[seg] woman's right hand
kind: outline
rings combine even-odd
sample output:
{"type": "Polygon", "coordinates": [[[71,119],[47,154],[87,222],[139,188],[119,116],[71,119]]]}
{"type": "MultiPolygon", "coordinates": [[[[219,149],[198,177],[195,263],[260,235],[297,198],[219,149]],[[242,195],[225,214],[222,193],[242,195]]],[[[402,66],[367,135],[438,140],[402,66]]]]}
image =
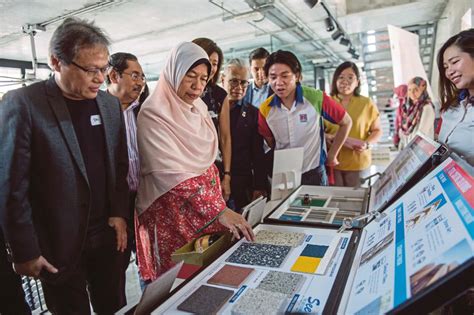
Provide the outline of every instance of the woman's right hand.
{"type": "Polygon", "coordinates": [[[243,216],[235,212],[228,208],[224,208],[223,213],[219,217],[219,222],[226,227],[230,229],[228,230],[233,234],[236,239],[240,239],[240,231],[244,235],[245,239],[249,241],[255,241],[255,236],[253,232],[252,228],[249,224],[244,218],[243,216]]]}

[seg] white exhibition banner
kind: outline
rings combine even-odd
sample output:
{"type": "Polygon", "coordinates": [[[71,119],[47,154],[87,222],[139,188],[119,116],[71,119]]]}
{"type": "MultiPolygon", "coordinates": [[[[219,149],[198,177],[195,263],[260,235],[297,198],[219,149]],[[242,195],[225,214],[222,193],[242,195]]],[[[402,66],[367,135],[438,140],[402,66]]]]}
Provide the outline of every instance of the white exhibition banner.
{"type": "Polygon", "coordinates": [[[390,43],[392,63],[394,79],[394,88],[402,84],[407,84],[409,80],[417,76],[424,78],[427,82],[427,87],[430,97],[433,97],[432,90],[419,53],[419,36],[410,32],[392,25],[387,25],[390,43]]]}

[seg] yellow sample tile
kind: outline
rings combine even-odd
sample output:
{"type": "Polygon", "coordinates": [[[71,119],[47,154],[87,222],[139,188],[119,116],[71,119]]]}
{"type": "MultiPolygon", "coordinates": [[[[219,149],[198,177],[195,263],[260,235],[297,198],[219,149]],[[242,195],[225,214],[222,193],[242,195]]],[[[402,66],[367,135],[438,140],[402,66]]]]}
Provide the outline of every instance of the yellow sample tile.
{"type": "Polygon", "coordinates": [[[298,272],[311,273],[315,273],[316,270],[321,260],[321,258],[317,258],[304,256],[300,256],[296,261],[293,266],[292,265],[291,271],[298,272]]]}

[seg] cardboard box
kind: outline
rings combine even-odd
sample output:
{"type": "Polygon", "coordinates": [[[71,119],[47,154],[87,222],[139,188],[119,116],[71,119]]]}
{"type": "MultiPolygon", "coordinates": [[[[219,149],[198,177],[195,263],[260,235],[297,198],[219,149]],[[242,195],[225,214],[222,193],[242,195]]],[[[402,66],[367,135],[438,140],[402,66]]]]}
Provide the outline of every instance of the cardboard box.
{"type": "Polygon", "coordinates": [[[231,246],[231,242],[232,234],[225,232],[220,233],[220,238],[207,248],[204,252],[200,253],[194,250],[194,244],[195,240],[191,241],[175,251],[171,256],[172,261],[178,263],[176,262],[184,261],[184,263],[189,264],[201,266],[206,266],[211,263],[225,251],[231,246]]]}

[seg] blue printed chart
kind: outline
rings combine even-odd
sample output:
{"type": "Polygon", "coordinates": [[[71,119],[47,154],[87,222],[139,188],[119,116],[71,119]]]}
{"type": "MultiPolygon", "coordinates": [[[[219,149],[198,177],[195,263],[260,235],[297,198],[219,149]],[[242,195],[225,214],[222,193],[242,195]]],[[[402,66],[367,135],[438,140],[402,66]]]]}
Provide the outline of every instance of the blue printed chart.
{"type": "Polygon", "coordinates": [[[361,236],[361,245],[358,251],[339,312],[346,314],[380,314],[393,309],[420,292],[427,290],[440,279],[446,276],[474,256],[474,180],[454,159],[448,158],[385,211],[386,216],[377,222],[373,221],[366,226],[361,236]]]}
{"type": "Polygon", "coordinates": [[[281,225],[260,224],[254,230],[257,236],[257,241],[251,244],[242,239],[154,311],[153,314],[183,314],[187,312],[199,313],[238,314],[281,314],[286,312],[297,313],[321,313],[325,307],[343,259],[348,249],[352,232],[337,233],[337,230],[281,225]],[[211,301],[207,301],[207,292],[212,292],[211,301]]]}

